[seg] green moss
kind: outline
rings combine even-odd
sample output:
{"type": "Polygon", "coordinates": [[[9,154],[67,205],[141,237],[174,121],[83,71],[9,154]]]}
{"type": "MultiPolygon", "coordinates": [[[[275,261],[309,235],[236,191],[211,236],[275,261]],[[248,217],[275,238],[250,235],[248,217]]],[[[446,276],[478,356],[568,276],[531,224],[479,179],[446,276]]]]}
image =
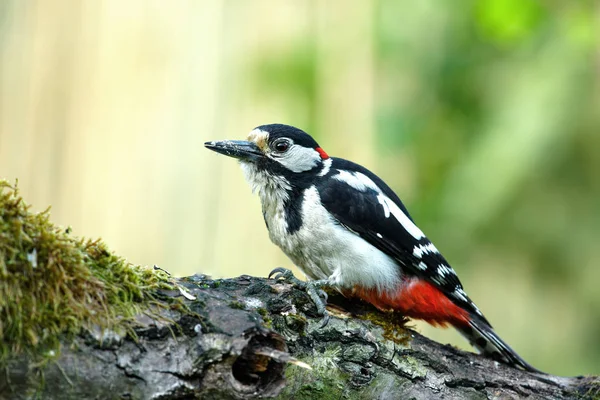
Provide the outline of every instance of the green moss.
{"type": "Polygon", "coordinates": [[[306,329],[308,322],[306,318],[301,315],[297,314],[290,314],[284,317],[286,322],[287,328],[297,333],[301,336],[306,336],[306,329]]]}
{"type": "Polygon", "coordinates": [[[233,309],[235,309],[244,310],[245,308],[244,304],[238,301],[232,301],[229,303],[229,307],[233,309]]]}
{"type": "Polygon", "coordinates": [[[35,355],[58,354],[59,336],[76,334],[86,324],[96,324],[106,329],[117,325],[126,326],[128,320],[153,301],[153,293],[156,288],[175,289],[164,272],[132,265],[110,252],[102,242],[75,238],[69,235],[70,229],[64,230],[53,225],[49,220],[49,210],[34,214],[19,195],[17,188],[0,179],[0,361],[25,351],[35,355]]]}
{"type": "Polygon", "coordinates": [[[600,381],[592,377],[588,377],[592,381],[581,386],[587,389],[582,390],[580,398],[587,399],[600,400],[600,381]]]}
{"type": "Polygon", "coordinates": [[[260,307],[256,309],[256,311],[261,317],[263,321],[264,326],[270,330],[273,326],[272,320],[269,313],[268,312],[265,308],[260,307]]]}
{"type": "Polygon", "coordinates": [[[267,310],[264,308],[260,307],[256,309],[257,313],[263,317],[264,318],[268,316],[269,314],[267,310]]]}
{"type": "Polygon", "coordinates": [[[350,388],[349,381],[349,375],[340,370],[337,364],[341,351],[338,347],[326,349],[323,353],[314,353],[314,357],[299,358],[299,360],[304,362],[311,366],[313,370],[309,370],[292,365],[289,365],[286,369],[286,386],[277,399],[318,399],[323,400],[348,398],[350,388]]]}
{"type": "Polygon", "coordinates": [[[371,312],[358,317],[362,319],[367,320],[383,328],[383,337],[396,343],[405,346],[407,345],[410,339],[410,333],[406,330],[405,325],[408,321],[408,319],[398,313],[390,312],[371,312]]]}

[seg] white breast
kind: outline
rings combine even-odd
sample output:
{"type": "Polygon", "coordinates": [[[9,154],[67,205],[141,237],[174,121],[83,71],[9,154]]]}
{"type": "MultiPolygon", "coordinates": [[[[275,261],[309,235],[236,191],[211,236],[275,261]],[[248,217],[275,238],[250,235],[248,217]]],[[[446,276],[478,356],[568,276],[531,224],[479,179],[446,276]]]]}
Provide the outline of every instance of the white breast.
{"type": "Polygon", "coordinates": [[[321,204],[317,189],[313,186],[305,191],[302,206],[302,226],[296,233],[288,234],[282,204],[272,207],[263,205],[271,240],[281,248],[300,269],[311,279],[329,279],[333,285],[345,288],[350,288],[356,285],[375,287],[381,290],[392,290],[400,282],[400,269],[393,259],[335,221],[321,204]]]}

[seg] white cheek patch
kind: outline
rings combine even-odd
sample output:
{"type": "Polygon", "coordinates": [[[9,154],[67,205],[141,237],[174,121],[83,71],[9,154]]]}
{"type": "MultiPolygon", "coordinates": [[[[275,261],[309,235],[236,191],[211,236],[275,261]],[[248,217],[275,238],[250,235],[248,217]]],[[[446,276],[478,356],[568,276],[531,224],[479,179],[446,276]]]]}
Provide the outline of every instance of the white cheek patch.
{"type": "Polygon", "coordinates": [[[320,154],[314,149],[296,145],[292,145],[287,152],[280,156],[272,156],[271,158],[278,162],[293,172],[298,173],[308,171],[316,167],[321,160],[320,154]]]}
{"type": "Polygon", "coordinates": [[[388,218],[392,215],[396,218],[408,233],[416,239],[420,239],[425,236],[421,230],[410,220],[394,202],[382,193],[378,194],[378,199],[384,210],[385,217],[388,218]]]}

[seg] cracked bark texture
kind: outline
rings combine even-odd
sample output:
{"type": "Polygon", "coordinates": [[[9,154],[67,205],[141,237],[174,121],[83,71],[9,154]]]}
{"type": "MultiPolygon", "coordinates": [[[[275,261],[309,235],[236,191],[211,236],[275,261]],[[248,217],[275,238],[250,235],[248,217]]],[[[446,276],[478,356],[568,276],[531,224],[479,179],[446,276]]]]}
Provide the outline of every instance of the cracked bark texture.
{"type": "MultiPolygon", "coordinates": [[[[63,346],[58,356],[41,369],[23,356],[11,359],[0,373],[0,399],[242,399],[259,398],[302,399],[600,399],[600,379],[596,377],[560,377],[534,374],[514,369],[474,354],[434,342],[413,331],[388,321],[391,315],[380,313],[365,305],[332,294],[328,302],[332,320],[323,329],[308,296],[304,292],[284,283],[246,276],[233,279],[211,280],[201,275],[178,280],[196,300],[183,299],[193,314],[163,309],[159,318],[140,315],[136,322],[135,335],[112,331],[88,330],[63,346]],[[299,366],[299,361],[308,364],[312,369],[299,366]]],[[[181,296],[180,292],[162,292],[162,298],[181,296]]]]}

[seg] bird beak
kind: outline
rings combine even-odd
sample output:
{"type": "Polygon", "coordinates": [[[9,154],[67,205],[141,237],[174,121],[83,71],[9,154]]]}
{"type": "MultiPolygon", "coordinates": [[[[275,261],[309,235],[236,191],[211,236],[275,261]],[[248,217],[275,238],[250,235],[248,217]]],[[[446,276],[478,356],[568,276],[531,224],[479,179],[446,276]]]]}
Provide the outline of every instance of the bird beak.
{"type": "Polygon", "coordinates": [[[233,140],[225,140],[223,141],[213,141],[204,143],[205,147],[218,153],[231,157],[246,161],[255,161],[265,156],[254,142],[233,140]]]}

